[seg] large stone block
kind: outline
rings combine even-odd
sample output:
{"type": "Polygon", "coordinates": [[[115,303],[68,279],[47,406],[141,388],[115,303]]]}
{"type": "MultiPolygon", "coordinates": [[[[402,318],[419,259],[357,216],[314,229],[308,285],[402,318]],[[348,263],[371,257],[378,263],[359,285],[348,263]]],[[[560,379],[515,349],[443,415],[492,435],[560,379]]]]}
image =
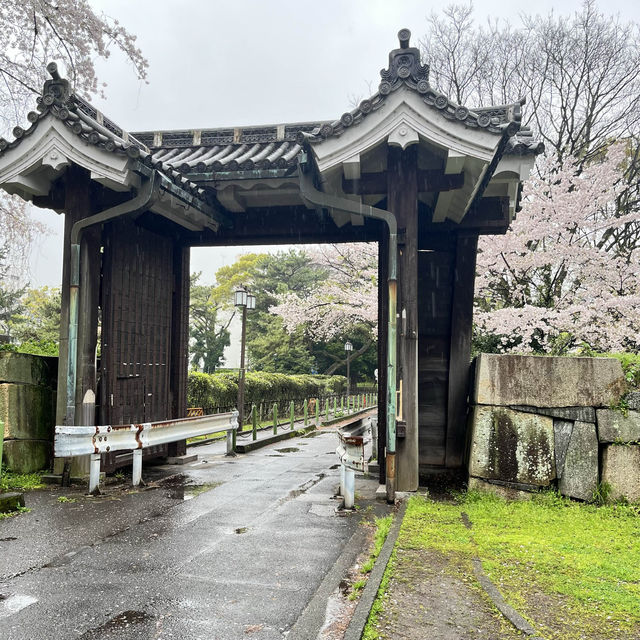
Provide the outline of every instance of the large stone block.
{"type": "Polygon", "coordinates": [[[559,479],[562,476],[573,429],[574,421],[554,419],[553,423],[554,427],[554,448],[556,468],[556,475],[559,479]]]}
{"type": "Polygon", "coordinates": [[[640,445],[632,445],[612,444],[604,447],[602,461],[602,481],[608,483],[612,489],[611,498],[615,499],[623,497],[632,502],[640,502],[640,445]]]}
{"type": "Polygon", "coordinates": [[[48,468],[52,454],[52,446],[49,442],[34,440],[5,440],[4,445],[3,457],[6,468],[18,473],[29,473],[48,468]]]}
{"type": "Polygon", "coordinates": [[[596,423],[596,410],[592,407],[557,407],[551,408],[535,407],[523,405],[515,405],[509,407],[515,410],[549,416],[559,420],[572,421],[578,421],[596,423]]]}
{"type": "Polygon", "coordinates": [[[474,399],[475,404],[506,406],[524,405],[532,407],[607,407],[618,403],[626,385],[620,361],[610,358],[582,358],[481,354],[477,360],[474,399]]]}
{"type": "Polygon", "coordinates": [[[26,384],[43,385],[55,387],[56,383],[57,369],[57,358],[9,352],[0,352],[0,382],[5,382],[26,384]]]}
{"type": "Polygon", "coordinates": [[[591,500],[598,483],[598,449],[599,445],[595,425],[590,423],[576,421],[573,425],[562,471],[558,475],[558,491],[563,495],[586,501],[591,500]]]}
{"type": "Polygon", "coordinates": [[[55,392],[49,387],[26,384],[17,384],[1,383],[0,388],[0,422],[4,422],[4,438],[21,439],[34,439],[47,440],[52,439],[55,422],[55,392]]]}
{"type": "Polygon", "coordinates": [[[629,392],[626,399],[627,401],[627,405],[630,410],[640,411],[640,391],[629,392]]]}
{"type": "Polygon", "coordinates": [[[525,491],[512,487],[494,484],[480,478],[470,477],[468,483],[468,489],[492,493],[507,500],[524,500],[531,499],[533,494],[531,491],[525,491]]]}
{"type": "Polygon", "coordinates": [[[472,424],[472,436],[469,466],[469,474],[476,477],[541,486],[548,486],[556,477],[555,468],[553,418],[515,411],[499,407],[476,406],[473,411],[472,424]]]}
{"type": "Polygon", "coordinates": [[[0,494],[0,513],[7,513],[18,510],[21,507],[25,507],[24,494],[12,492],[13,493],[4,493],[0,494]]]}
{"type": "Polygon", "coordinates": [[[640,412],[636,411],[628,411],[626,415],[620,411],[608,409],[597,410],[597,418],[598,434],[600,442],[607,443],[612,443],[616,442],[620,443],[640,441],[640,412]]]}

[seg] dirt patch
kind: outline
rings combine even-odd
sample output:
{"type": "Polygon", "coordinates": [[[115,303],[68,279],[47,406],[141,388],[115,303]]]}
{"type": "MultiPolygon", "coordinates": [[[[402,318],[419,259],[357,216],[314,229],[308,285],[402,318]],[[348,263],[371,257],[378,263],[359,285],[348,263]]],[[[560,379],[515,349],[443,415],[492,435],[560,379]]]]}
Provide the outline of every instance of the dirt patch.
{"type": "Polygon", "coordinates": [[[383,609],[378,620],[377,630],[381,639],[406,640],[423,640],[428,637],[440,640],[510,640],[524,637],[504,620],[475,582],[470,564],[461,559],[447,557],[439,552],[430,550],[398,549],[393,572],[384,600],[383,609]]]}

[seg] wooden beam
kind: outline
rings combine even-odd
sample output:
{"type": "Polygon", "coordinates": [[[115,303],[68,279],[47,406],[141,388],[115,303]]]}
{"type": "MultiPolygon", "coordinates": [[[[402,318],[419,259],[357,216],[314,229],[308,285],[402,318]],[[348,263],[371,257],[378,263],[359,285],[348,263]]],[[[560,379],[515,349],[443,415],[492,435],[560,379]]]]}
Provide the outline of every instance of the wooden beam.
{"type": "Polygon", "coordinates": [[[396,473],[397,491],[417,491],[419,481],[418,418],[418,310],[417,302],[418,220],[418,191],[417,146],[413,145],[403,151],[397,147],[388,147],[387,176],[388,209],[395,214],[398,223],[399,235],[403,234],[404,241],[399,248],[398,308],[399,320],[398,332],[399,340],[398,351],[399,369],[402,381],[402,416],[406,424],[406,434],[404,438],[398,438],[396,446],[396,473]]]}
{"type": "MultiPolygon", "coordinates": [[[[422,193],[434,193],[453,190],[461,188],[464,183],[464,175],[460,173],[449,175],[440,170],[417,170],[417,192],[422,193]]],[[[342,183],[344,193],[358,195],[378,195],[387,193],[387,172],[362,174],[359,179],[348,179],[343,177],[342,183]]]]}

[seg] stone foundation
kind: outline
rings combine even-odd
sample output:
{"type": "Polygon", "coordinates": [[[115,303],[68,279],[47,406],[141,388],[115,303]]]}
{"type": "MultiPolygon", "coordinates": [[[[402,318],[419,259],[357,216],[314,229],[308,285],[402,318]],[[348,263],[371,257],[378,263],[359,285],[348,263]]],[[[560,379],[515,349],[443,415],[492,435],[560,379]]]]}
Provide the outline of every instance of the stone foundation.
{"type": "Polygon", "coordinates": [[[625,498],[631,501],[640,501],[640,393],[634,392],[625,397],[626,412],[610,408],[620,405],[626,387],[620,361],[607,358],[569,358],[481,354],[477,361],[470,430],[469,464],[470,488],[488,488],[501,494],[556,486],[561,494],[585,501],[591,500],[600,481],[612,486],[612,499],[625,498]]]}
{"type": "Polygon", "coordinates": [[[0,420],[3,424],[3,465],[12,470],[21,473],[27,473],[48,467],[51,461],[53,436],[55,423],[57,358],[42,357],[9,352],[0,352],[0,420]]]}

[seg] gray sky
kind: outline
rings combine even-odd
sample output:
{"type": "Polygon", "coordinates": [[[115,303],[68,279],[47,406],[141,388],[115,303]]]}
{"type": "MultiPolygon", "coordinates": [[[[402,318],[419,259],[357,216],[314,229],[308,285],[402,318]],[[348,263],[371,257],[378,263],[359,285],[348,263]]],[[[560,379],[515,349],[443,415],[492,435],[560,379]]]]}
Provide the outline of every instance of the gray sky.
{"type": "MultiPolygon", "coordinates": [[[[138,43],[150,64],[148,83],[138,81],[125,58],[116,52],[106,61],[97,61],[99,78],[106,83],[106,100],[96,98],[92,101],[110,118],[129,131],[203,128],[267,124],[334,119],[350,108],[351,100],[369,95],[377,87],[380,69],[387,66],[388,51],[397,46],[397,31],[405,26],[411,30],[413,44],[423,35],[430,10],[443,6],[415,0],[237,0],[233,2],[214,0],[90,0],[90,4],[116,18],[138,38],[138,43]]],[[[37,212],[37,217],[50,226],[51,232],[33,248],[31,286],[59,286],[61,276],[62,218],[51,212],[37,212]]],[[[476,20],[501,17],[517,25],[521,11],[546,15],[552,9],[564,13],[580,7],[579,0],[528,0],[478,0],[474,3],[476,20]]],[[[233,261],[242,248],[222,249],[200,249],[192,251],[192,270],[203,270],[203,282],[212,282],[216,269],[233,261]]],[[[635,0],[601,0],[598,4],[603,11],[640,22],[640,3],[635,0]]]]}

